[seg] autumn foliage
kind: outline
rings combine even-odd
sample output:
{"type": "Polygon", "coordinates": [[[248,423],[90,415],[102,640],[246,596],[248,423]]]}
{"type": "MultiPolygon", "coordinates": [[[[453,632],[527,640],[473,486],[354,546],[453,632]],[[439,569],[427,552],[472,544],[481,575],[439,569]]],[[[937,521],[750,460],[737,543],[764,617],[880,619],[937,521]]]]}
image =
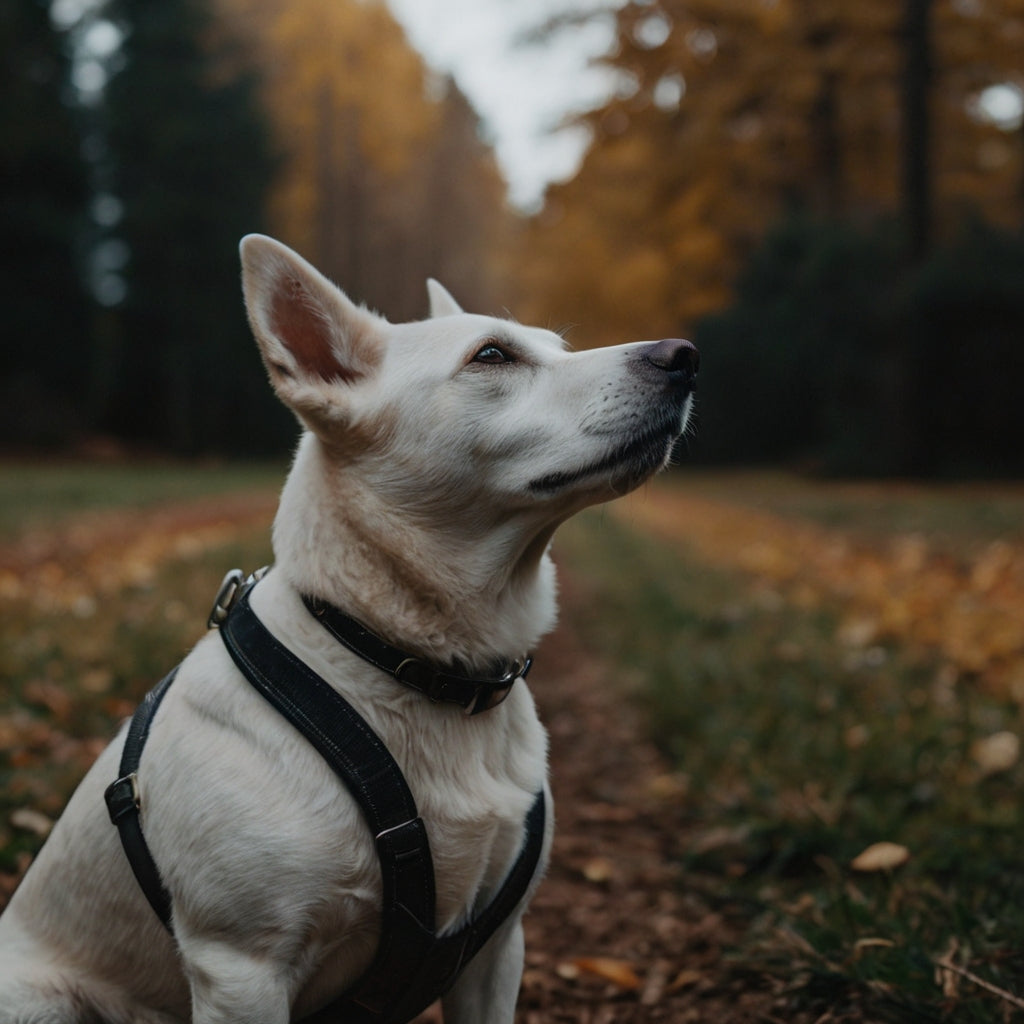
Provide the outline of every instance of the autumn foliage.
{"type": "Polygon", "coordinates": [[[640,329],[649,335],[686,329],[727,303],[738,272],[767,230],[787,209],[798,208],[816,218],[865,225],[881,217],[902,217],[909,225],[915,205],[928,200],[929,237],[950,237],[970,214],[1004,228],[1018,228],[1024,215],[1022,140],[987,114],[980,100],[987,86],[1016,82],[1024,39],[1024,6],[1017,0],[937,2],[763,0],[749,3],[730,0],[635,0],[617,12],[617,46],[607,62],[620,75],[618,95],[584,119],[593,141],[578,177],[549,191],[544,212],[535,221],[533,242],[546,256],[528,277],[531,293],[544,308],[588,327],[590,339],[619,340],[640,329]],[[929,115],[923,136],[913,123],[915,101],[922,98],[929,115]],[[910,56],[920,42],[927,46],[928,67],[916,70],[910,56]],[[924,196],[909,168],[924,167],[924,196]],[[927,17],[916,29],[911,20],[915,7],[927,17]],[[546,271],[556,265],[566,270],[556,278],[546,271]]]}
{"type": "Polygon", "coordinates": [[[425,315],[425,277],[443,278],[467,306],[490,309],[496,300],[494,276],[498,261],[487,254],[502,251],[509,225],[504,208],[504,184],[491,151],[480,138],[477,115],[452,81],[430,70],[408,42],[384,3],[355,0],[217,0],[230,29],[248,36],[252,64],[259,70],[263,99],[281,160],[268,200],[271,229],[356,297],[398,321],[425,315]]]}

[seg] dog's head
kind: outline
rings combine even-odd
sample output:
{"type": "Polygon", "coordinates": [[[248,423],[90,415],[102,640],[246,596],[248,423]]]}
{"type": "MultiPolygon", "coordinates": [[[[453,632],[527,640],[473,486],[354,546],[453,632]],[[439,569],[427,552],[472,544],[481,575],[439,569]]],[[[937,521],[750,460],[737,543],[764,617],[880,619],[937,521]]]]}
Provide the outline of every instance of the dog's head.
{"type": "Polygon", "coordinates": [[[466,314],[440,284],[430,281],[431,319],[395,325],[355,304],[311,266],[282,244],[261,236],[247,236],[241,244],[247,312],[275,391],[336,460],[391,506],[425,518],[441,517],[483,527],[542,510],[542,516],[561,518],[578,508],[626,493],[664,465],[688,418],[698,359],[693,345],[681,340],[636,343],[575,353],[554,333],[498,318],[466,314]]]}

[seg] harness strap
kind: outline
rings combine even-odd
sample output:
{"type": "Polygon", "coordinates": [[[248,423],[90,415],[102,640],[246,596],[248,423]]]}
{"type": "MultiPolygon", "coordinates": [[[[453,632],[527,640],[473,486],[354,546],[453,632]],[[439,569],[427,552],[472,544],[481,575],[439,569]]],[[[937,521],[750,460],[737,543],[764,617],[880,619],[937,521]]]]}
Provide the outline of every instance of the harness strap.
{"type": "MultiPolygon", "coordinates": [[[[354,1003],[349,992],[304,1020],[304,1024],[403,1024],[414,1019],[451,988],[461,972],[523,900],[537,871],[542,851],[545,829],[546,802],[542,790],[537,795],[527,817],[524,840],[517,859],[498,892],[487,907],[467,924],[453,933],[434,938],[421,961],[396,963],[390,968],[378,969],[375,963],[363,978],[364,990],[379,994],[382,1010],[372,1009],[369,1003],[378,1004],[375,998],[354,1003]]],[[[392,925],[385,919],[384,929],[392,925]]]]}
{"type": "Polygon", "coordinates": [[[154,716],[167,690],[178,672],[177,666],[155,687],[145,697],[131,720],[121,757],[118,779],[106,788],[104,795],[111,821],[117,828],[127,858],[140,887],[158,917],[167,929],[171,930],[171,900],[144,838],[140,820],[141,804],[137,775],[142,752],[154,716]]]}
{"type": "Polygon", "coordinates": [[[543,846],[545,807],[544,791],[539,792],[528,815],[523,847],[493,902],[463,928],[441,938],[436,935],[434,876],[427,834],[401,770],[371,728],[343,697],[271,635],[250,606],[250,587],[241,593],[221,628],[222,638],[236,664],[257,690],[311,742],[350,789],[375,835],[383,882],[381,938],[375,959],[353,988],[309,1019],[311,1024],[326,1024],[344,1019],[347,1024],[401,1024],[414,1018],[449,989],[465,966],[523,899],[537,870],[543,846]],[[391,794],[382,802],[381,793],[391,794]]]}
{"type": "MultiPolygon", "coordinates": [[[[448,990],[460,972],[522,901],[535,875],[541,856],[545,827],[545,797],[539,792],[527,817],[524,841],[515,863],[490,905],[452,934],[437,937],[433,865],[426,830],[400,768],[368,724],[346,700],[284,646],[261,623],[249,604],[249,587],[241,593],[221,627],[221,635],[231,657],[256,690],[307,738],[344,782],[358,802],[375,838],[383,885],[381,936],[374,962],[352,988],[307,1020],[311,1024],[406,1024],[448,990]]],[[[108,809],[139,885],[161,921],[171,931],[171,898],[162,883],[141,828],[137,770],[154,715],[176,674],[176,668],[146,696],[129,725],[117,780],[105,792],[108,809]]]]}
{"type": "Polygon", "coordinates": [[[404,965],[421,962],[434,939],[435,917],[434,871],[426,830],[400,768],[367,723],[344,698],[275,638],[252,611],[248,589],[240,597],[219,632],[231,656],[255,689],[306,737],[343,781],[359,804],[375,839],[382,874],[383,894],[383,924],[379,948],[369,971],[346,997],[378,1014],[396,999],[394,979],[401,976],[404,965]]]}

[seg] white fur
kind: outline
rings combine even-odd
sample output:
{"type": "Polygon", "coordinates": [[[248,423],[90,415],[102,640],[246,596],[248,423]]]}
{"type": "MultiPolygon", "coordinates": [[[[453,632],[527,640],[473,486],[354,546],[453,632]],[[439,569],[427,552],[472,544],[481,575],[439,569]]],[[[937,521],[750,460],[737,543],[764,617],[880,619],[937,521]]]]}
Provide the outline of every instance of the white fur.
{"type": "MultiPolygon", "coordinates": [[[[425,658],[479,667],[528,652],[555,621],[555,580],[547,545],[556,526],[579,508],[630,489],[664,463],[689,411],[690,397],[647,360],[643,344],[572,354],[554,334],[464,312],[440,285],[430,281],[431,320],[395,326],[357,306],[294,253],[270,239],[250,235],[242,244],[248,314],[274,388],[306,425],[274,524],[275,569],[254,589],[253,607],[269,629],[352,702],[386,743],[405,773],[429,833],[436,873],[439,929],[454,928],[487,903],[518,853],[526,811],[546,779],[546,738],[524,682],[498,708],[472,718],[406,689],[337,644],[303,608],[300,591],[330,600],[394,643],[425,658]],[[495,344],[515,361],[494,364],[474,357],[495,344]]],[[[377,945],[380,873],[372,839],[352,798],[315,751],[240,677],[217,635],[209,634],[188,655],[155,720],[140,769],[145,835],[173,899],[174,941],[159,924],[130,873],[102,799],[103,788],[116,777],[123,732],[87,774],[0,922],[0,1024],[72,1024],[92,1011],[113,1024],[288,1024],[332,1000],[366,968],[377,945]]],[[[517,914],[490,941],[444,1001],[447,1024],[511,1023],[523,964],[522,931],[517,914]]]]}

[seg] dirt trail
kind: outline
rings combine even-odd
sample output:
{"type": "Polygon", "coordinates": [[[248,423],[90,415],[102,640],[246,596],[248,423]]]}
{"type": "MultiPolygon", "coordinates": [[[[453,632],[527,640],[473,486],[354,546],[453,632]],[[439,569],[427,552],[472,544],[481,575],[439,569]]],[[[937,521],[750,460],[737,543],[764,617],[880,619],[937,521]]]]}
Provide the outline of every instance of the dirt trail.
{"type": "MultiPolygon", "coordinates": [[[[517,1024],[638,1024],[648,1022],[737,1024],[770,1020],[777,997],[760,981],[745,980],[728,969],[723,952],[738,940],[743,919],[723,901],[715,909],[686,882],[679,865],[689,829],[683,818],[685,787],[645,736],[644,724],[607,675],[608,669],[582,648],[577,638],[560,629],[542,645],[530,683],[551,738],[551,769],[557,824],[551,867],[526,919],[527,965],[517,1024]]],[[[562,579],[563,601],[586,601],[570,580],[562,579]]]]}

